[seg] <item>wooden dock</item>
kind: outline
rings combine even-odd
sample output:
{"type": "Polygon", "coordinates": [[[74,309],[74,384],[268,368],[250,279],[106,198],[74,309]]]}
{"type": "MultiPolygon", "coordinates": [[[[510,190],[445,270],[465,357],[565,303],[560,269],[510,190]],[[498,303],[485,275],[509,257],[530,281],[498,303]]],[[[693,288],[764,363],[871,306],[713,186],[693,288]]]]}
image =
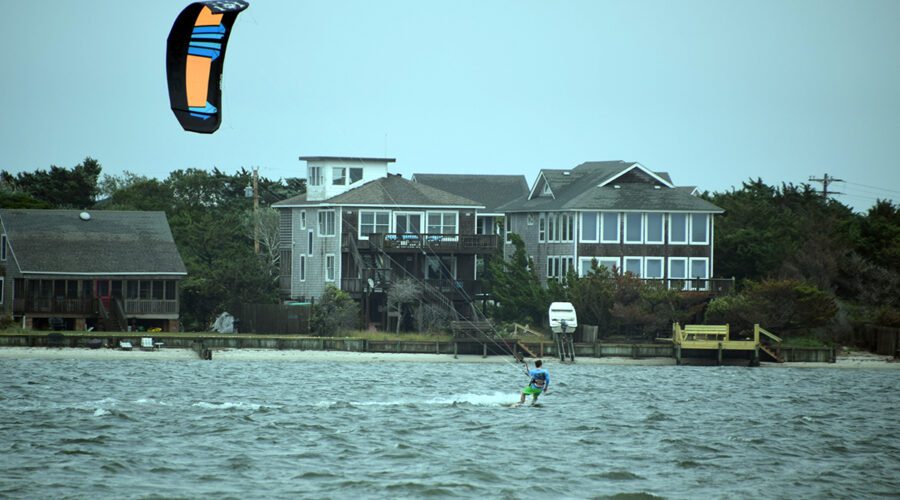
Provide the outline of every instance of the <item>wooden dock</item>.
{"type": "Polygon", "coordinates": [[[731,351],[745,352],[750,354],[750,366],[759,366],[761,351],[777,362],[785,362],[780,353],[780,346],[782,339],[755,324],[752,339],[731,340],[730,336],[729,325],[685,325],[683,329],[679,323],[674,323],[672,341],[674,345],[676,364],[681,365],[683,350],[715,351],[717,355],[717,362],[721,365],[724,353],[731,351]]]}

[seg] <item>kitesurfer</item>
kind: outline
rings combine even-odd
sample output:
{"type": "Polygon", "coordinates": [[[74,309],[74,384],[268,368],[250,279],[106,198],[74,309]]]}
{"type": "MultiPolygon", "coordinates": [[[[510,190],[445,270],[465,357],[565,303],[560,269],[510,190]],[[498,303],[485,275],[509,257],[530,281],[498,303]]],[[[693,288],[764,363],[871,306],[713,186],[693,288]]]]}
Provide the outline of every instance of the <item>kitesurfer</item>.
{"type": "Polygon", "coordinates": [[[546,392],[549,388],[550,378],[549,373],[546,369],[542,368],[542,360],[538,359],[534,361],[535,368],[529,370],[527,361],[524,361],[526,374],[530,377],[530,381],[528,385],[522,389],[519,405],[524,404],[527,395],[532,395],[532,404],[535,404],[539,395],[546,392]]]}

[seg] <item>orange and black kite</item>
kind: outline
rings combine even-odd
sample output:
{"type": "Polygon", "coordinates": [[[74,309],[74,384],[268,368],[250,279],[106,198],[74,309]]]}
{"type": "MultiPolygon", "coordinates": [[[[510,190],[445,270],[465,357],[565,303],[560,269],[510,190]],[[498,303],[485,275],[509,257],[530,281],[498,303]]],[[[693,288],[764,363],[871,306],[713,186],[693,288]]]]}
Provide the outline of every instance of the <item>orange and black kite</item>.
{"type": "Polygon", "coordinates": [[[183,10],[174,22],[168,38],[166,64],[171,108],[184,130],[202,133],[213,133],[218,129],[221,121],[221,89],[220,85],[226,47],[232,27],[238,14],[249,6],[248,2],[241,0],[212,0],[192,3],[183,10]]]}

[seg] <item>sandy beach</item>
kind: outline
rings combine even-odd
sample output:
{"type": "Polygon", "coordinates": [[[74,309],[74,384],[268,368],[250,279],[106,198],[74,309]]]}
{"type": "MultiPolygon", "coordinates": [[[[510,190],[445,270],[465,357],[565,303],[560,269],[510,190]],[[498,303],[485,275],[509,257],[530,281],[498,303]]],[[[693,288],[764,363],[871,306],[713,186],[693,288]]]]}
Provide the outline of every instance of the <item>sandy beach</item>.
{"type": "MultiPolygon", "coordinates": [[[[437,354],[384,353],[370,353],[335,351],[244,349],[213,349],[213,360],[218,362],[239,361],[259,361],[314,362],[318,361],[341,362],[387,362],[512,363],[510,358],[501,356],[459,355],[456,359],[453,355],[437,354]]],[[[134,360],[139,359],[171,361],[199,361],[197,353],[190,349],[168,348],[151,351],[136,349],[129,351],[113,349],[61,348],[29,347],[1,347],[0,360],[9,359],[134,360]]],[[[847,351],[839,354],[835,363],[773,363],[763,362],[760,366],[777,368],[790,367],[813,368],[833,368],[900,369],[900,362],[894,362],[890,356],[883,356],[860,351],[847,351]]],[[[675,364],[674,358],[649,358],[605,357],[601,358],[581,357],[576,360],[576,364],[609,365],[666,366],[675,364]]],[[[728,364],[745,365],[744,361],[732,360],[728,364]]],[[[548,358],[548,363],[554,363],[555,359],[548,358]]]]}

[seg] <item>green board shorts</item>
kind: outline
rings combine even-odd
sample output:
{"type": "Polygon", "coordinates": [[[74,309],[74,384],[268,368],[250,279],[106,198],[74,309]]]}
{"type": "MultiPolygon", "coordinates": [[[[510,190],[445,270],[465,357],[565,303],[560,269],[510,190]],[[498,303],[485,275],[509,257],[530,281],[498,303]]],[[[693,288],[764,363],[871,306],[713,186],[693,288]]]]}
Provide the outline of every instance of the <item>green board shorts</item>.
{"type": "Polygon", "coordinates": [[[529,385],[522,389],[523,394],[530,395],[534,395],[536,396],[541,394],[542,393],[542,389],[532,387],[529,385]]]}

